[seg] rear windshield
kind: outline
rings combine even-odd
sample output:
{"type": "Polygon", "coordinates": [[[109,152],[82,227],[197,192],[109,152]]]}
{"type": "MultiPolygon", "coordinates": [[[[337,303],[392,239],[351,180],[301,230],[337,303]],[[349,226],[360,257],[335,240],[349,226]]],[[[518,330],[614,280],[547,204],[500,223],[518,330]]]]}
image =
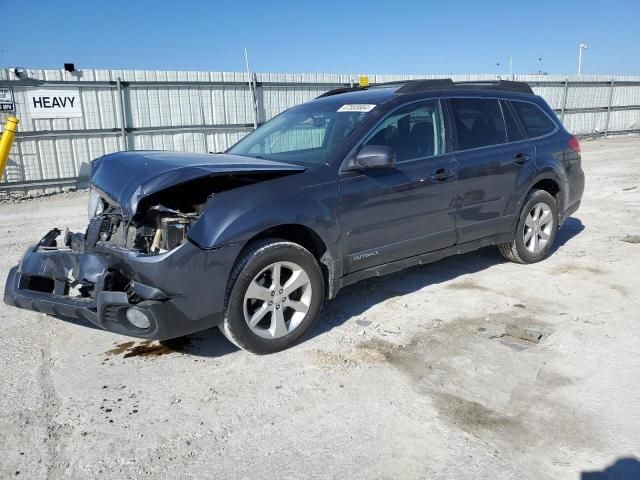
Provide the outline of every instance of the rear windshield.
{"type": "Polygon", "coordinates": [[[231,148],[227,153],[237,155],[308,165],[324,162],[346,136],[350,134],[375,105],[356,104],[352,105],[338,105],[323,102],[300,105],[284,112],[257,129],[231,148]]]}

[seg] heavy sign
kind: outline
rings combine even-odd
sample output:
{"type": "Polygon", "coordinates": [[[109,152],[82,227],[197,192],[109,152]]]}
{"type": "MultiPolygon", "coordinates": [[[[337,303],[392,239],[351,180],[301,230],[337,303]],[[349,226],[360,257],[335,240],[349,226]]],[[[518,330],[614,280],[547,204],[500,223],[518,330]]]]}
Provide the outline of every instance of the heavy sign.
{"type": "Polygon", "coordinates": [[[13,94],[11,87],[0,87],[0,112],[14,111],[15,109],[13,94]]]}
{"type": "Polygon", "coordinates": [[[31,118],[61,118],[82,117],[82,112],[80,94],[78,89],[33,89],[26,92],[28,108],[31,118]]]}

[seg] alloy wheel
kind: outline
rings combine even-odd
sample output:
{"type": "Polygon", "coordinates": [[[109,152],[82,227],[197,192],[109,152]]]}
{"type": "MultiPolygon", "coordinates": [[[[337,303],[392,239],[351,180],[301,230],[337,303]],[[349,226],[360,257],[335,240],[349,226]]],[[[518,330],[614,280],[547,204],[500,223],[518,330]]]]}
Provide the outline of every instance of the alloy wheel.
{"type": "Polygon", "coordinates": [[[528,251],[534,254],[540,253],[546,246],[550,240],[554,225],[554,219],[550,206],[543,202],[539,202],[533,206],[526,217],[523,232],[523,239],[525,247],[528,251]]]}
{"type": "Polygon", "coordinates": [[[292,262],[280,261],[272,264],[262,270],[253,278],[244,295],[243,306],[244,317],[247,324],[254,333],[264,338],[273,339],[282,337],[292,332],[302,323],[310,307],[313,293],[310,278],[303,268],[292,262]]]}

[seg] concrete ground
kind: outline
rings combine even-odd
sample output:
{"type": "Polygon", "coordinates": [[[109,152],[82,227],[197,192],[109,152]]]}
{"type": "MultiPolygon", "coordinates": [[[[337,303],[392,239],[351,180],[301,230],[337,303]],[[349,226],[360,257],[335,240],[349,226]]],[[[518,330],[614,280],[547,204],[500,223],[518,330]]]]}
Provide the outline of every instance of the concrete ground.
{"type": "MultiPolygon", "coordinates": [[[[326,306],[321,320],[305,342],[287,352],[260,357],[235,349],[215,329],[164,344],[146,344],[89,327],[0,305],[0,478],[157,478],[544,479],[640,478],[640,381],[640,243],[640,139],[629,137],[582,142],[587,185],[582,207],[560,232],[555,252],[547,261],[529,266],[506,263],[493,247],[351,286],[326,306]]],[[[4,288],[5,272],[17,262],[25,248],[52,226],[85,227],[85,194],[49,197],[0,207],[0,288],[4,288]]]]}

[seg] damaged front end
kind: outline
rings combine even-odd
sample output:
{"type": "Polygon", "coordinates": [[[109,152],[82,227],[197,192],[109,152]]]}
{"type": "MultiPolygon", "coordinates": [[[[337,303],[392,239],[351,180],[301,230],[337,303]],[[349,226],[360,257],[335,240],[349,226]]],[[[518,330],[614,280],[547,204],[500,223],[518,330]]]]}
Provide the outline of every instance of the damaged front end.
{"type": "Polygon", "coordinates": [[[142,338],[168,339],[217,325],[223,317],[225,291],[230,271],[242,246],[239,242],[204,250],[188,239],[189,229],[198,222],[211,198],[221,192],[297,171],[299,167],[283,165],[250,165],[247,161],[224,157],[213,162],[207,157],[207,163],[180,165],[167,159],[165,154],[152,152],[116,154],[112,162],[106,157],[100,158],[93,174],[89,205],[90,221],[85,233],[52,229],[35,245],[28,249],[19,265],[10,270],[5,289],[4,303],[62,318],[83,319],[109,331],[142,338]],[[121,179],[126,172],[128,182],[121,179]]]}
{"type": "MultiPolygon", "coordinates": [[[[210,194],[201,199],[193,192],[168,192],[152,206],[142,205],[141,212],[129,219],[119,206],[112,206],[93,188],[90,196],[97,196],[99,204],[98,210],[90,219],[86,234],[72,234],[64,242],[75,250],[91,249],[99,242],[105,242],[116,247],[135,251],[141,254],[160,254],[171,250],[186,241],[189,228],[199,219],[210,194]],[[187,201],[172,202],[172,197],[184,199],[186,195],[187,201]]],[[[151,198],[146,204],[153,203],[151,198]]]]}

